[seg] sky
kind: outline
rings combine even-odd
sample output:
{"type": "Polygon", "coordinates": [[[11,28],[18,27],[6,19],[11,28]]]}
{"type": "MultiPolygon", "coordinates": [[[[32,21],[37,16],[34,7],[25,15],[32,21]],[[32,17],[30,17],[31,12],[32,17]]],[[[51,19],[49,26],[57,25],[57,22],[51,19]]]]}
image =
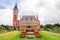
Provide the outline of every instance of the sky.
{"type": "Polygon", "coordinates": [[[0,0],[0,24],[11,25],[12,25],[13,20],[12,22],[13,18],[13,9],[16,3],[17,3],[19,12],[18,15],[18,21],[20,18],[20,16],[25,15],[36,15],[34,16],[38,15],[38,19],[39,19],[41,24],[45,24],[52,23],[50,24],[56,23],[60,23],[60,0],[0,0]]]}

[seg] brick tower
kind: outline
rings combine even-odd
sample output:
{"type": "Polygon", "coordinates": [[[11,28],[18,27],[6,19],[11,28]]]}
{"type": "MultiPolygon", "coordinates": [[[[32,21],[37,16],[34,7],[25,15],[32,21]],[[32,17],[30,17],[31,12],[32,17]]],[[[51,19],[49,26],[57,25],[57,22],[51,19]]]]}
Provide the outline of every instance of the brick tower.
{"type": "Polygon", "coordinates": [[[17,26],[17,24],[18,12],[17,4],[15,4],[15,6],[13,10],[13,29],[15,25],[16,28],[17,26]]]}

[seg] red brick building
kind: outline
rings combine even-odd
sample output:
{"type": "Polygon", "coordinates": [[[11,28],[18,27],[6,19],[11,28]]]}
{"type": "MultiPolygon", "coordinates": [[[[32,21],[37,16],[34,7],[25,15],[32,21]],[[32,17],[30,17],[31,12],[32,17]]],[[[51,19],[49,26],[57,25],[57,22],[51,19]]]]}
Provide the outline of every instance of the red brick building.
{"type": "Polygon", "coordinates": [[[30,26],[34,29],[38,29],[40,26],[40,21],[38,20],[38,16],[31,15],[27,15],[21,16],[23,17],[19,19],[21,20],[17,20],[18,16],[18,11],[17,4],[16,4],[13,10],[13,28],[15,25],[18,29],[19,26],[21,29],[25,29],[29,26],[30,26]]]}

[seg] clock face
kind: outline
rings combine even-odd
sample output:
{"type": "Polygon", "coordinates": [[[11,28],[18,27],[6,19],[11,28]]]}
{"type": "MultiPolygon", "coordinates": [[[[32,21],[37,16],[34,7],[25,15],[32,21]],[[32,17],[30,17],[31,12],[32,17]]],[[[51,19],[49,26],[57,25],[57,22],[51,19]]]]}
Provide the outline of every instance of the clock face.
{"type": "Polygon", "coordinates": [[[13,12],[16,16],[18,13],[18,11],[16,10],[13,12]]]}
{"type": "Polygon", "coordinates": [[[16,13],[19,11],[15,10],[16,13]]]}

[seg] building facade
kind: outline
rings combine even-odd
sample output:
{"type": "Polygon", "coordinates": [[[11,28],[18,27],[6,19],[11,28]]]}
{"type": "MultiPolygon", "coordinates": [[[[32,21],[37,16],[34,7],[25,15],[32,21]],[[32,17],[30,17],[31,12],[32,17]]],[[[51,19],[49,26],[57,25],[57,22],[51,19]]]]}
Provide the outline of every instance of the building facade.
{"type": "Polygon", "coordinates": [[[20,18],[20,20],[16,20],[18,19],[18,11],[17,4],[16,4],[13,10],[13,28],[15,25],[17,29],[18,28],[25,30],[28,26],[30,26],[34,29],[39,29],[40,27],[40,21],[38,20],[38,16],[30,15],[25,15],[20,18]]]}

